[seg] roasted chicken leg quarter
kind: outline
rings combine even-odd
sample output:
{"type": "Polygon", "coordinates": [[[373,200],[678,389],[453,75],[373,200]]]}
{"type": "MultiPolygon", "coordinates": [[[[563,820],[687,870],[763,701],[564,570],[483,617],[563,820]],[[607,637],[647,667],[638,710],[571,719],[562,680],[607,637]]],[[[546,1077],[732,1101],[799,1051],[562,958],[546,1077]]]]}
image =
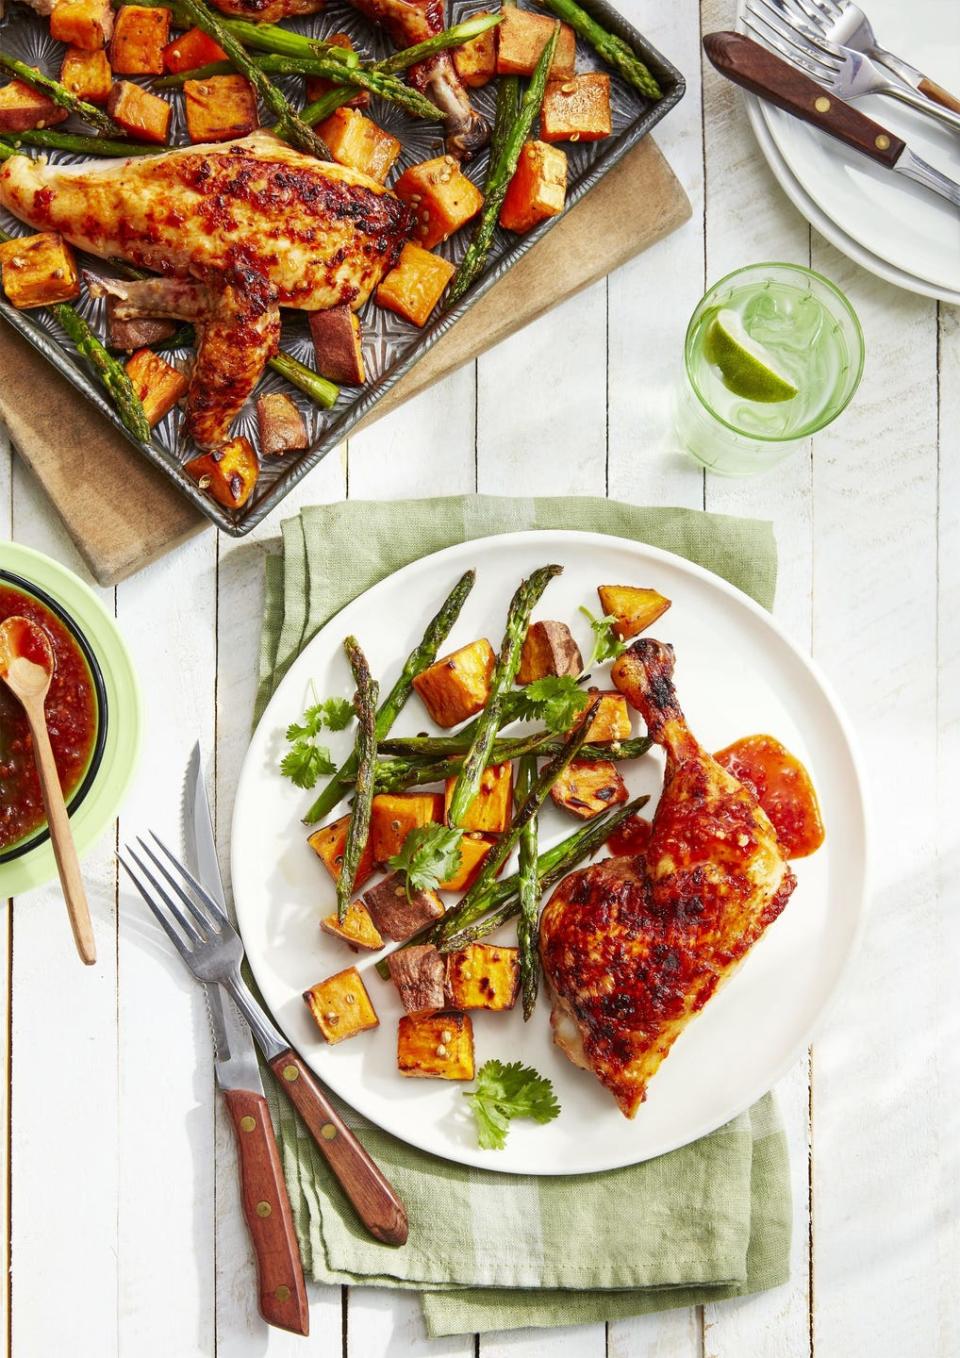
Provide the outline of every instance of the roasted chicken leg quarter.
{"type": "Polygon", "coordinates": [[[778,845],[775,830],[753,795],[702,749],[687,726],[673,687],[673,647],[641,638],[613,665],[612,679],[645,720],[650,735],[667,753],[664,783],[646,851],[637,857],[612,858],[569,875],[560,883],[543,911],[540,926],[541,958],[554,998],[552,1021],[555,1040],[573,1062],[593,1072],[611,1092],[625,1115],[632,1118],[646,1095],[647,1086],[677,1038],[785,907],[797,882],[778,845]]]}
{"type": "Polygon", "coordinates": [[[35,229],[58,231],[76,247],[103,258],[119,258],[164,276],[141,285],[125,285],[126,316],[149,315],[188,318],[198,324],[199,344],[187,402],[187,431],[204,448],[222,441],[279,343],[279,307],[319,311],[344,303],[359,309],[394,262],[412,230],[409,208],[377,182],[353,170],[303,155],[265,131],[230,143],[191,146],[146,158],[53,165],[15,155],[0,166],[0,203],[35,229]]]}

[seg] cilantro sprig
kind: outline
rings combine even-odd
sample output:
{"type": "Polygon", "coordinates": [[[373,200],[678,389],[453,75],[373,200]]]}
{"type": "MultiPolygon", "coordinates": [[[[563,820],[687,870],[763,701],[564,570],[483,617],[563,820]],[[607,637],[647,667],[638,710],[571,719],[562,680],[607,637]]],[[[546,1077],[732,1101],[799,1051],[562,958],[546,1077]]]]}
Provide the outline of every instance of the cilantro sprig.
{"type": "Polygon", "coordinates": [[[305,789],[313,788],[320,777],[330,775],[336,772],[328,747],[318,743],[317,738],[323,730],[338,731],[345,729],[353,718],[355,709],[348,699],[334,697],[313,703],[305,711],[301,720],[290,724],[286,729],[285,736],[291,747],[280,762],[280,772],[298,787],[305,789]]]}
{"type": "Polygon", "coordinates": [[[598,618],[583,604],[579,609],[588,619],[594,635],[593,649],[586,667],[589,671],[594,665],[617,659],[629,646],[629,641],[619,638],[613,628],[618,620],[614,615],[610,614],[598,618]]]}
{"type": "Polygon", "coordinates": [[[566,733],[584,710],[585,694],[576,678],[568,676],[545,676],[528,684],[514,696],[518,718],[527,721],[541,720],[548,730],[557,733],[566,733]]]}
{"type": "Polygon", "coordinates": [[[479,1069],[475,1089],[463,1095],[471,1105],[477,1126],[478,1143],[482,1149],[501,1149],[505,1146],[511,1119],[527,1118],[544,1125],[555,1119],[561,1111],[550,1080],[542,1076],[534,1069],[519,1062],[505,1064],[492,1058],[479,1069]]]}
{"type": "Polygon", "coordinates": [[[462,853],[461,846],[463,830],[432,823],[414,829],[408,833],[399,852],[388,860],[388,867],[404,874],[408,899],[419,890],[435,890],[440,883],[453,877],[460,865],[462,853]]]}

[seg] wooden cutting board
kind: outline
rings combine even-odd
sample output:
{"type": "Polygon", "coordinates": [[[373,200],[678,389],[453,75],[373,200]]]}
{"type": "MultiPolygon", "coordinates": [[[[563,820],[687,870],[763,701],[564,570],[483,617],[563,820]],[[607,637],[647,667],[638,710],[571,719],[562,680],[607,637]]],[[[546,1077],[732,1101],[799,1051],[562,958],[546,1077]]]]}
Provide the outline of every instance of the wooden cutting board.
{"type": "MultiPolygon", "coordinates": [[[[210,524],[166,477],[141,456],[16,331],[0,324],[0,415],[9,428],[15,448],[45,488],[97,582],[107,587],[125,578],[210,524]]],[[[652,139],[647,136],[527,254],[398,382],[358,428],[363,428],[543,314],[563,300],[601,278],[688,220],[691,209],[684,191],[652,139]]]]}

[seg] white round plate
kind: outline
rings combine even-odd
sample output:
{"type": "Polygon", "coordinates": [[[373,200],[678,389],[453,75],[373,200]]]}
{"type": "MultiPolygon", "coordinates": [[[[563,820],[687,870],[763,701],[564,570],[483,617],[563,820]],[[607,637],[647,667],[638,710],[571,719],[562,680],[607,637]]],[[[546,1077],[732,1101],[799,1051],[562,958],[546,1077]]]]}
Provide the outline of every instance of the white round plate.
{"type": "MultiPolygon", "coordinates": [[[[960,292],[960,212],[944,199],[883,168],[768,103],[761,103],[759,115],[782,161],[802,191],[847,238],[892,268],[901,277],[889,280],[909,287],[903,277],[928,285],[928,294],[951,302],[960,292]]],[[[960,45],[946,40],[956,22],[955,0],[916,0],[909,8],[890,0],[872,0],[870,19],[882,42],[950,89],[960,88],[960,45]]],[[[960,179],[960,141],[953,132],[891,98],[872,95],[855,101],[856,108],[905,138],[914,152],[954,179],[960,179]]]]}
{"type": "MultiPolygon", "coordinates": [[[[318,634],[287,673],[256,730],[242,770],[232,831],[232,877],[239,923],[255,978],[280,1027],[324,1082],[370,1120],[419,1148],[471,1166],[535,1175],[596,1172],[649,1159],[708,1133],[748,1107],[779,1078],[802,1052],[853,948],[865,898],[866,842],[864,799],[848,728],[822,678],[765,611],[721,579],[677,557],[627,540],[588,533],[541,531],[492,537],[457,545],[409,565],[353,601],[318,634]],[[317,696],[350,695],[352,687],[341,640],[356,634],[383,686],[390,685],[428,620],[464,569],[475,566],[479,578],[450,639],[449,650],[484,635],[498,645],[509,599],[521,577],[551,560],[566,568],[550,585],[534,617],[566,619],[589,654],[588,629],[578,607],[597,608],[597,583],[632,583],[657,589],[674,602],[654,631],[677,648],[677,690],[693,730],[708,749],[718,749],[741,735],[769,731],[794,750],[810,769],[822,802],[828,840],[819,853],[796,864],[799,884],[787,908],[731,980],[682,1035],[656,1077],[636,1118],[628,1122],[593,1076],[575,1068],[551,1042],[546,998],[526,1025],[519,1007],[507,1014],[474,1013],[477,1067],[490,1058],[527,1062],[552,1079],[563,1113],[547,1127],[516,1121],[502,1152],[480,1151],[462,1084],[402,1078],[395,1068],[398,997],[373,969],[375,957],[355,955],[319,929],[319,919],[334,908],[333,883],[306,844],[300,819],[311,799],[278,774],[285,727],[317,696]],[[361,969],[380,1020],[379,1028],[333,1046],[324,1044],[301,998],[307,987],[353,963],[361,969]]],[[[661,761],[651,755],[624,768],[632,794],[649,791],[653,810],[661,784],[661,761]]],[[[573,819],[550,806],[541,820],[541,842],[547,846],[573,830],[573,819]]],[[[415,695],[394,728],[397,735],[432,729],[415,695]]],[[[329,740],[335,759],[349,753],[349,732],[329,740]]]]}
{"type": "Polygon", "coordinates": [[[805,192],[783,160],[764,118],[762,101],[748,94],[745,98],[748,118],[762,153],[771,171],[788,198],[812,226],[842,253],[868,271],[897,287],[933,299],[960,305],[960,293],[937,287],[894,267],[870,252],[840,229],[805,192]]]}

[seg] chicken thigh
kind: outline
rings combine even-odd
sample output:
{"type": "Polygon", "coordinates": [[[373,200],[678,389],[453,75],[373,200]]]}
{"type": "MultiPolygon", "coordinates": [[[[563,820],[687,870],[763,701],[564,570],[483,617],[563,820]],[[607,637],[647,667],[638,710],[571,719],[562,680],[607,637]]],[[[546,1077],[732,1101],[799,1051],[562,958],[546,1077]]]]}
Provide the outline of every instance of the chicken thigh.
{"type": "Polygon", "coordinates": [[[593,1072],[613,1095],[626,1117],[634,1117],[649,1084],[673,1043],[784,908],[797,882],[779,847],[775,830],[753,795],[702,749],[686,725],[673,685],[673,647],[641,638],[613,665],[612,680],[644,718],[651,738],[667,753],[664,785],[645,852],[635,857],[613,858],[566,876],[545,907],[540,922],[540,957],[554,997],[552,1018],[555,1040],[573,1062],[593,1072]]]}

